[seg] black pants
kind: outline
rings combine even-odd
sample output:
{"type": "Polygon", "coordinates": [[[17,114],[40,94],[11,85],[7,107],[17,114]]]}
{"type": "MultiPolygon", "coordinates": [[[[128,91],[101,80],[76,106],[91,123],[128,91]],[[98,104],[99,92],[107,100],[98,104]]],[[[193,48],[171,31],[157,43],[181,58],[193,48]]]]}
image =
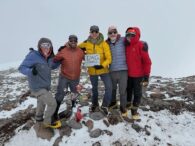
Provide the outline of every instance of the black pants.
{"type": "Polygon", "coordinates": [[[127,92],[127,100],[128,104],[130,102],[132,102],[134,107],[139,107],[141,101],[142,93],[142,86],[141,84],[143,77],[128,77],[127,92]]]}

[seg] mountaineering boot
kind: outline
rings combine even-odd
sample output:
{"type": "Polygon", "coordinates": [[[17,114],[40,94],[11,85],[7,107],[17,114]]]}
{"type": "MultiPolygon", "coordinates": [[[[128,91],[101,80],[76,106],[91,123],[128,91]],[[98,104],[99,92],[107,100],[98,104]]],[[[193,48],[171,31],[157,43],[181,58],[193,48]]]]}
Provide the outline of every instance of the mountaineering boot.
{"type": "Polygon", "coordinates": [[[134,120],[140,120],[140,116],[138,112],[137,113],[138,108],[137,107],[133,107],[131,110],[132,118],[134,120]]]}
{"type": "Polygon", "coordinates": [[[101,106],[100,110],[106,115],[108,115],[108,108],[103,106],[101,106]]]}
{"type": "Polygon", "coordinates": [[[111,103],[108,108],[110,109],[108,110],[113,109],[117,109],[118,107],[117,102],[111,102],[111,103]]]}
{"type": "Polygon", "coordinates": [[[128,117],[128,112],[125,108],[121,107],[120,108],[121,116],[124,117],[128,117]]]}
{"type": "Polygon", "coordinates": [[[44,127],[47,128],[51,128],[56,129],[61,127],[62,125],[60,120],[59,120],[55,122],[50,124],[44,123],[44,127]]]}
{"type": "Polygon", "coordinates": [[[52,121],[57,121],[59,119],[58,114],[59,109],[61,104],[60,102],[57,102],[56,110],[55,111],[52,118],[52,121]]]}
{"type": "Polygon", "coordinates": [[[98,112],[99,110],[99,105],[94,105],[92,104],[89,109],[90,112],[98,112]]]}
{"type": "Polygon", "coordinates": [[[126,106],[127,110],[131,110],[132,106],[132,103],[131,102],[127,102],[126,106]]]}

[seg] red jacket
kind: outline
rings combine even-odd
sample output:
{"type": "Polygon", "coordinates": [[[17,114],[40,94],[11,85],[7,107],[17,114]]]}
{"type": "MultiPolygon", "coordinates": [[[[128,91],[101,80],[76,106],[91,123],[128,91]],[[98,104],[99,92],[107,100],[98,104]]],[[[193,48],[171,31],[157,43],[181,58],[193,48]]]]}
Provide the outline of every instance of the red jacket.
{"type": "Polygon", "coordinates": [[[56,56],[54,57],[54,61],[56,62],[61,61],[61,74],[65,77],[71,80],[74,80],[79,79],[81,70],[81,64],[84,57],[84,55],[83,51],[79,48],[74,49],[66,47],[65,48],[58,52],[56,56]]]}
{"type": "MultiPolygon", "coordinates": [[[[141,77],[148,76],[150,75],[151,67],[151,60],[148,53],[148,48],[147,43],[140,41],[140,32],[139,28],[135,27],[132,28],[136,31],[136,36],[132,38],[131,37],[130,44],[129,44],[126,42],[126,57],[128,69],[128,76],[131,77],[141,77]]],[[[128,40],[124,40],[126,41],[128,40]]]]}

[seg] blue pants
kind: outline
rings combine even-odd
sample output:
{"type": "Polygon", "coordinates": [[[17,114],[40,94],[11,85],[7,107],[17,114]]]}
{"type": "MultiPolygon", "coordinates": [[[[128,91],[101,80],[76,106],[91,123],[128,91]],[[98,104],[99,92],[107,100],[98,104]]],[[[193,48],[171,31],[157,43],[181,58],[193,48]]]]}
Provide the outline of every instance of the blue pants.
{"type": "Polygon", "coordinates": [[[98,102],[98,79],[99,75],[104,84],[105,88],[105,92],[103,100],[102,106],[107,107],[108,107],[111,101],[112,97],[112,84],[110,76],[107,72],[106,74],[96,75],[90,75],[90,78],[92,86],[92,104],[95,105],[99,105],[98,102]]]}

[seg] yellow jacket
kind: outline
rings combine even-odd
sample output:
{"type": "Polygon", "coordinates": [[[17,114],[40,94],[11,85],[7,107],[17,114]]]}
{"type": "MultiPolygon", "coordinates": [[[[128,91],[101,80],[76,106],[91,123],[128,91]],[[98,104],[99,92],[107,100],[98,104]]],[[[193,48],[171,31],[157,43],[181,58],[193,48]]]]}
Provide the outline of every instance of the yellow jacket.
{"type": "Polygon", "coordinates": [[[110,65],[112,60],[111,58],[111,54],[109,45],[103,40],[103,36],[100,32],[100,38],[101,36],[100,41],[99,39],[97,43],[92,43],[92,40],[91,42],[90,37],[85,41],[82,43],[78,45],[78,47],[83,48],[87,49],[86,50],[86,54],[99,54],[100,56],[100,65],[101,65],[105,68],[100,69],[96,69],[93,67],[88,67],[88,71],[89,75],[100,75],[106,73],[110,72],[109,71],[108,69],[109,63],[110,65]]]}

